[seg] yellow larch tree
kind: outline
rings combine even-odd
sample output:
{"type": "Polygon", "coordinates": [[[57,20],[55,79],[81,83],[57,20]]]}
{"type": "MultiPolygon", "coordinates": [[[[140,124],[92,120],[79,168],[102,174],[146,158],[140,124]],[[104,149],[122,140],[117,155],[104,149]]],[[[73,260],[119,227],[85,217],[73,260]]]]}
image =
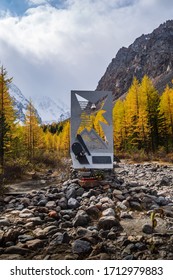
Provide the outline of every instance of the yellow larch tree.
{"type": "Polygon", "coordinates": [[[36,116],[36,111],[32,103],[32,101],[30,101],[27,108],[25,124],[25,143],[27,151],[27,155],[30,161],[31,160],[34,158],[34,157],[37,151],[44,147],[43,135],[43,131],[41,127],[40,126],[37,115],[36,116]]]}
{"type": "Polygon", "coordinates": [[[169,145],[173,146],[173,109],[173,88],[171,88],[167,85],[161,97],[160,102],[160,107],[159,105],[160,110],[160,114],[162,115],[164,123],[164,132],[162,129],[161,134],[167,135],[167,140],[169,140],[169,145]]]}
{"type": "Polygon", "coordinates": [[[6,69],[2,66],[1,65],[0,72],[0,167],[2,174],[4,171],[4,166],[5,160],[9,159],[9,157],[12,153],[12,149],[13,133],[15,129],[15,112],[12,99],[9,94],[9,89],[8,87],[12,80],[12,77],[10,80],[7,76],[7,72],[6,69]]]}
{"type": "Polygon", "coordinates": [[[114,148],[118,150],[124,150],[126,147],[127,134],[126,129],[126,117],[125,112],[124,101],[120,100],[117,100],[113,109],[113,132],[114,148]]]}
{"type": "Polygon", "coordinates": [[[70,147],[70,122],[69,120],[65,122],[63,128],[62,132],[59,135],[60,140],[60,144],[59,149],[61,155],[62,153],[62,156],[67,156],[69,155],[70,147]]]}

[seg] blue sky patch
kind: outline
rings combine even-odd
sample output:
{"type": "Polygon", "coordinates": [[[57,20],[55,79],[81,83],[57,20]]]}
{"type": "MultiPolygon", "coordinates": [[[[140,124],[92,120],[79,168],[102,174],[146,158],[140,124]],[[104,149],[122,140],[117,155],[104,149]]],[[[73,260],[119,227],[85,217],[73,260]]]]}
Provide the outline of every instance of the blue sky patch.
{"type": "Polygon", "coordinates": [[[3,11],[10,11],[10,13],[14,14],[21,15],[27,10],[28,6],[28,5],[27,1],[23,0],[25,1],[17,0],[1,0],[0,3],[0,10],[3,11]]]}
{"type": "MultiPolygon", "coordinates": [[[[33,4],[30,2],[26,0],[0,0],[0,11],[10,11],[11,14],[15,15],[22,16],[27,10],[28,9],[32,7],[36,7],[40,5],[38,4],[33,4]]],[[[67,1],[57,0],[48,0],[47,3],[48,4],[56,8],[60,9],[65,8],[65,2],[67,1]]]]}

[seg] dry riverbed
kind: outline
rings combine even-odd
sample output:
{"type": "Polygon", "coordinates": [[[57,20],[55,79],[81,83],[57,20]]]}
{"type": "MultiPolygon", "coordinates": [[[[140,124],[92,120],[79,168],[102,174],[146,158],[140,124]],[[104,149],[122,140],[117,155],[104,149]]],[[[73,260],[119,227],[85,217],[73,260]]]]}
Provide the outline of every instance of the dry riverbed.
{"type": "Polygon", "coordinates": [[[78,178],[72,178],[66,174],[50,171],[35,178],[22,183],[10,184],[7,189],[6,193],[0,200],[0,259],[173,259],[173,165],[154,163],[146,163],[138,164],[123,162],[116,164],[113,173],[105,176],[104,180],[100,181],[96,187],[90,188],[81,187],[78,178]],[[163,216],[156,212],[155,218],[157,223],[156,228],[152,229],[151,215],[155,209],[163,209],[163,216]]]}

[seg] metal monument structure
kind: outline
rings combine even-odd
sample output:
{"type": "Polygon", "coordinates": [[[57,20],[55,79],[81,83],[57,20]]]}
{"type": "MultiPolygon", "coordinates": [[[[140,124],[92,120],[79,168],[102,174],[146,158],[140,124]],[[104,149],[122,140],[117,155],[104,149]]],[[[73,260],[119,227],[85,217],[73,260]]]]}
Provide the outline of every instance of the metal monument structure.
{"type": "Polygon", "coordinates": [[[113,169],[113,144],[112,121],[112,92],[108,91],[83,91],[75,90],[71,92],[71,136],[70,151],[73,164],[73,168],[78,169],[113,169]],[[93,125],[94,120],[99,119],[98,123],[97,132],[93,125]]]}

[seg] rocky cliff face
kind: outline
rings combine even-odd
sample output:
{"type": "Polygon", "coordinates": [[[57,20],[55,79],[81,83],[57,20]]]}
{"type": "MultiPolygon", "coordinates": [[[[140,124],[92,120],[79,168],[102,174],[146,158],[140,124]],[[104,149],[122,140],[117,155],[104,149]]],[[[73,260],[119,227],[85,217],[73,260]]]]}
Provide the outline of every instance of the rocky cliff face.
{"type": "Polygon", "coordinates": [[[170,20],[163,24],[162,24],[150,34],[146,35],[143,35],[135,40],[128,48],[122,47],[118,52],[116,56],[109,65],[105,73],[99,82],[96,90],[108,90],[112,91],[115,99],[116,99],[126,93],[132,82],[134,75],[140,80],[146,74],[152,79],[154,84],[161,93],[167,84],[170,84],[173,77],[173,20],[170,20]]]}

